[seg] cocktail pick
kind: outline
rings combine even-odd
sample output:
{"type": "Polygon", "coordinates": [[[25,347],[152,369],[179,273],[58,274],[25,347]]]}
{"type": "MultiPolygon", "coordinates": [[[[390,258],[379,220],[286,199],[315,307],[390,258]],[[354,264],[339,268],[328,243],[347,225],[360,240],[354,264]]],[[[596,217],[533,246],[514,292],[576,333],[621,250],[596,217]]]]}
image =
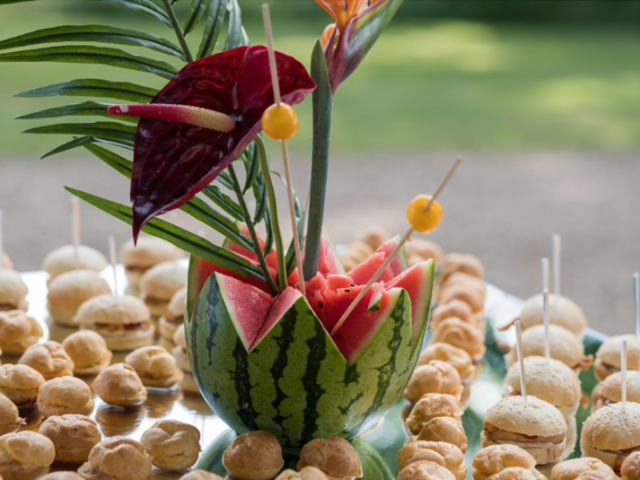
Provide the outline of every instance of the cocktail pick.
{"type": "Polygon", "coordinates": [[[117,275],[116,244],[114,235],[109,235],[108,239],[109,243],[109,251],[113,277],[114,287],[114,295],[119,296],[118,282],[117,275]]]}
{"type": "Polygon", "coordinates": [[[0,210],[0,269],[1,271],[4,267],[4,256],[3,235],[3,225],[4,221],[3,216],[3,212],[4,211],[0,210]]]}
{"type": "Polygon", "coordinates": [[[549,258],[545,257],[541,259],[542,277],[542,290],[548,290],[549,288],[550,273],[549,270],[549,258]]]}
{"type": "Polygon", "coordinates": [[[543,312],[544,334],[544,345],[545,357],[548,363],[550,359],[550,350],[549,331],[548,308],[548,298],[549,292],[547,288],[543,292],[543,312]]]}
{"type": "MultiPolygon", "coordinates": [[[[353,311],[369,289],[377,280],[414,232],[414,228],[412,225],[404,235],[394,249],[349,306],[340,319],[336,324],[330,333],[332,336],[336,334],[348,317],[353,311]]],[[[429,199],[424,207],[424,212],[427,212],[444,188],[462,161],[462,159],[458,158],[445,177],[431,198],[429,199]]]]}
{"type": "Polygon", "coordinates": [[[74,255],[75,265],[76,269],[80,269],[80,244],[81,240],[80,235],[80,208],[79,199],[75,196],[71,198],[72,208],[72,242],[74,250],[74,255]]]}
{"type": "Polygon", "coordinates": [[[304,281],[302,258],[296,218],[295,213],[293,188],[290,170],[288,149],[286,141],[296,133],[298,126],[297,116],[291,106],[282,102],[280,92],[275,53],[273,43],[273,34],[268,4],[263,4],[262,8],[264,24],[268,47],[269,61],[275,103],[264,112],[262,119],[263,129],[268,136],[281,142],[283,161],[287,186],[289,209],[291,221],[299,284],[299,288],[303,295],[306,295],[304,281]]]}
{"type": "Polygon", "coordinates": [[[627,340],[625,339],[621,341],[621,401],[626,403],[627,395],[627,384],[626,380],[627,374],[627,340]]]}
{"type": "Polygon", "coordinates": [[[517,353],[520,372],[521,389],[521,393],[526,403],[527,400],[526,385],[526,380],[525,371],[523,350],[522,339],[522,332],[521,323],[520,319],[515,321],[516,335],[516,349],[517,353]]]}
{"type": "Polygon", "coordinates": [[[640,296],[639,273],[635,273],[633,276],[633,283],[634,305],[634,310],[635,324],[636,336],[640,341],[640,296]]]}
{"type": "Polygon", "coordinates": [[[553,234],[553,255],[552,259],[553,269],[553,281],[554,293],[557,295],[561,295],[561,236],[558,234],[553,234]]]}

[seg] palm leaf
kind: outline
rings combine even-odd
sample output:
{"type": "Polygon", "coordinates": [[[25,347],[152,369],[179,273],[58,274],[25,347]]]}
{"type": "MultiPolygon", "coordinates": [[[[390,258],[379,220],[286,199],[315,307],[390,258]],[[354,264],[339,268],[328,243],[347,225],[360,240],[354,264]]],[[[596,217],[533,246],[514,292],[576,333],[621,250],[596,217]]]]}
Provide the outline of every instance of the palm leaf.
{"type": "Polygon", "coordinates": [[[88,97],[109,98],[123,100],[140,103],[148,103],[154,98],[158,91],[147,87],[127,82],[115,82],[99,79],[79,79],[59,83],[24,91],[14,95],[16,97],[29,97],[27,98],[58,96],[79,96],[88,97]]]}
{"type": "MultiPolygon", "coordinates": [[[[103,116],[113,119],[114,117],[107,113],[107,109],[111,104],[90,101],[86,101],[43,110],[15,117],[17,119],[34,119],[53,118],[67,116],[103,116]]],[[[132,123],[137,124],[139,120],[137,117],[119,117],[119,119],[132,123]]]]}
{"type": "Polygon", "coordinates": [[[228,28],[227,38],[223,49],[226,50],[244,45],[246,34],[242,26],[241,13],[237,0],[229,0],[229,14],[230,16],[228,28]]]}
{"type": "Polygon", "coordinates": [[[94,64],[99,64],[151,73],[171,80],[178,70],[168,63],[142,56],[132,54],[119,49],[91,46],[76,45],[78,46],[69,46],[51,47],[39,49],[25,50],[0,54],[0,62],[48,62],[94,64]]]}
{"type": "Polygon", "coordinates": [[[215,204],[238,221],[245,221],[242,209],[235,201],[221,191],[220,188],[214,185],[210,185],[201,191],[215,204]]]}
{"type": "Polygon", "coordinates": [[[26,130],[22,133],[53,134],[66,134],[86,136],[94,136],[103,139],[122,143],[133,146],[136,128],[132,126],[116,122],[94,122],[92,123],[66,123],[37,127],[26,130]]]}
{"type": "MultiPolygon", "coordinates": [[[[243,276],[251,276],[266,281],[261,269],[253,264],[248,260],[235,254],[228,250],[217,246],[199,236],[159,218],[153,218],[143,227],[142,231],[161,238],[190,253],[243,276]]],[[[132,211],[130,207],[68,187],[65,187],[69,192],[111,215],[131,225],[132,221],[132,211]]]]}
{"type": "Polygon", "coordinates": [[[166,24],[167,26],[171,27],[171,21],[165,10],[160,7],[150,0],[91,0],[94,1],[100,1],[125,7],[140,13],[150,16],[159,20],[166,24]]]}
{"type": "Polygon", "coordinates": [[[61,145],[50,151],[41,156],[41,159],[43,159],[56,154],[64,152],[95,141],[94,137],[88,136],[84,136],[82,137],[74,138],[74,139],[61,145]]]}
{"type": "Polygon", "coordinates": [[[39,30],[0,41],[0,50],[4,50],[47,43],[70,42],[95,42],[128,45],[150,49],[176,57],[184,61],[184,55],[178,46],[163,38],[140,31],[116,27],[97,25],[83,25],[81,26],[61,26],[39,30]]]}
{"type": "Polygon", "coordinates": [[[204,26],[204,32],[198,51],[197,58],[202,58],[213,53],[215,48],[227,15],[228,7],[228,0],[212,0],[207,11],[206,22],[204,26]]]}
{"type": "Polygon", "coordinates": [[[185,36],[193,30],[198,24],[202,16],[205,12],[211,0],[192,0],[184,20],[183,25],[183,33],[185,36]]]}

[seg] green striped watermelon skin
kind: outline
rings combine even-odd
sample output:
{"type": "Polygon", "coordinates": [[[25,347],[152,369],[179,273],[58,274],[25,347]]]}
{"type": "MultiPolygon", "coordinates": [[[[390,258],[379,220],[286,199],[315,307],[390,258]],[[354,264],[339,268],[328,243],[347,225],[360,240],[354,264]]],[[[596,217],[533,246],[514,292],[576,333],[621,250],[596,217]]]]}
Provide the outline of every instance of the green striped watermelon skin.
{"type": "Polygon", "coordinates": [[[411,347],[411,302],[405,290],[395,288],[396,303],[380,332],[354,364],[349,365],[337,348],[303,296],[298,299],[251,353],[247,353],[233,325],[219,283],[223,278],[215,273],[207,280],[197,301],[192,319],[186,322],[188,349],[194,376],[206,401],[226,424],[239,433],[255,430],[266,430],[276,435],[284,447],[300,447],[313,438],[335,435],[352,438],[377,423],[400,395],[414,367],[421,348],[411,347]]]}
{"type": "MultiPolygon", "coordinates": [[[[388,466],[383,459],[373,447],[365,440],[360,437],[355,437],[351,442],[361,461],[363,470],[363,475],[360,480],[394,480],[394,476],[388,466]]],[[[227,476],[227,471],[223,464],[222,460],[224,452],[237,436],[232,430],[227,430],[206,448],[201,455],[195,468],[202,469],[219,475],[223,477],[227,476]]],[[[296,465],[299,459],[299,449],[286,449],[282,451],[285,459],[285,468],[296,469],[296,465]]]]}

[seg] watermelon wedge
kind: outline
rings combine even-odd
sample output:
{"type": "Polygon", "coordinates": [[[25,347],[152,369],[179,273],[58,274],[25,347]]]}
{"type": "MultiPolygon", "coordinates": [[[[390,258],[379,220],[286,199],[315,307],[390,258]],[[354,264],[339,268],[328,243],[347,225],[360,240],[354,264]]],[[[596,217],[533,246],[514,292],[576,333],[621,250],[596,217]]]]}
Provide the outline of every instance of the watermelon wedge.
{"type": "MultiPolygon", "coordinates": [[[[353,283],[357,285],[364,285],[370,280],[397,246],[400,240],[399,235],[379,247],[373,255],[346,274],[353,279],[353,283]]],[[[402,273],[407,267],[406,254],[403,247],[389,265],[385,269],[377,281],[389,282],[402,273]]]]}

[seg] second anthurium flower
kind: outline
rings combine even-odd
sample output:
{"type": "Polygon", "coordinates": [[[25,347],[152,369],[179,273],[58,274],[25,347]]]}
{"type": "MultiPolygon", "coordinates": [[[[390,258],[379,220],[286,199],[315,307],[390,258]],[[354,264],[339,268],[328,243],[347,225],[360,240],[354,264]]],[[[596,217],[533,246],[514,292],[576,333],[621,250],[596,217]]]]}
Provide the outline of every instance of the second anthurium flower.
{"type": "MultiPolygon", "coordinates": [[[[274,103],[267,48],[262,46],[236,48],[200,59],[185,66],[154,98],[150,104],[112,106],[108,111],[113,114],[142,117],[136,131],[130,195],[133,212],[133,233],[135,239],[144,224],[157,215],[180,207],[213,181],[249,144],[262,129],[261,119],[264,111],[274,103]]],[[[299,103],[317,87],[304,66],[292,57],[276,51],[277,69],[282,101],[291,104],[299,103]]]]}

